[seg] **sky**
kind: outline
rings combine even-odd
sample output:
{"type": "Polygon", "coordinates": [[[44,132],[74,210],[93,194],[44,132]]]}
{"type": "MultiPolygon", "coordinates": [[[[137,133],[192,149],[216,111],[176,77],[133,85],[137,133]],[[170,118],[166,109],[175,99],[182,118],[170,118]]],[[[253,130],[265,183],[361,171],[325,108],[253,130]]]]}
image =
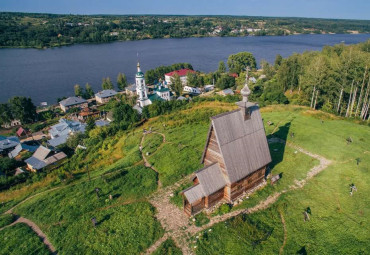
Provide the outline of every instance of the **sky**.
{"type": "Polygon", "coordinates": [[[296,17],[330,18],[349,19],[361,19],[370,20],[370,0],[0,0],[0,11],[21,12],[53,13],[58,14],[155,14],[188,15],[234,15],[257,16],[296,17]]]}

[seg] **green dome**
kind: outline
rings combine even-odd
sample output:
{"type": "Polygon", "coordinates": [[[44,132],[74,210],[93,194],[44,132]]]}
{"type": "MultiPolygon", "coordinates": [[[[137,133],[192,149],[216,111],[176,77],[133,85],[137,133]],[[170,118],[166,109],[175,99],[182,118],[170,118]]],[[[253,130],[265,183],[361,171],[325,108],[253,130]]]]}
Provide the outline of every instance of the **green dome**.
{"type": "Polygon", "coordinates": [[[142,72],[137,72],[136,75],[136,77],[144,77],[144,73],[142,72]]]}

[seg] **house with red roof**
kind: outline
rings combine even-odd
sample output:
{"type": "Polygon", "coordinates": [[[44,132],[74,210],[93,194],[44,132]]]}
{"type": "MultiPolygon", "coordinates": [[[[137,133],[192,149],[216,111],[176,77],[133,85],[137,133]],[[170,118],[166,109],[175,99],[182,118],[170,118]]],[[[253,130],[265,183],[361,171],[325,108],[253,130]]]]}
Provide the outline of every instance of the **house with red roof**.
{"type": "Polygon", "coordinates": [[[179,69],[181,70],[176,70],[165,74],[165,81],[169,86],[171,83],[171,78],[176,74],[180,76],[180,79],[183,85],[186,85],[187,83],[187,79],[186,75],[190,72],[191,73],[197,73],[193,70],[189,69],[179,69]]]}

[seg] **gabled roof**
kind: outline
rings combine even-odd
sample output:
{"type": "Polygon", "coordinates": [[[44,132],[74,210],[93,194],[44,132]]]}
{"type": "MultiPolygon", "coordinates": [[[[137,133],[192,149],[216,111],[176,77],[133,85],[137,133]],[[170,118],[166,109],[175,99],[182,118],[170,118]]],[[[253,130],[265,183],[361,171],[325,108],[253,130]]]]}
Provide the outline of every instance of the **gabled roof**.
{"type": "Polygon", "coordinates": [[[12,136],[10,137],[6,137],[5,139],[1,139],[0,142],[0,151],[10,149],[16,147],[20,142],[18,138],[19,137],[12,136]]]}
{"type": "Polygon", "coordinates": [[[54,147],[56,147],[62,144],[66,143],[69,135],[67,134],[63,135],[62,135],[52,139],[48,140],[48,144],[54,147]]]}
{"type": "Polygon", "coordinates": [[[152,95],[148,95],[148,99],[152,102],[157,101],[163,101],[165,100],[158,95],[156,94],[150,94],[152,95]]]}
{"type": "Polygon", "coordinates": [[[37,170],[41,169],[46,166],[46,163],[44,161],[40,160],[39,159],[32,156],[32,157],[29,158],[25,160],[26,163],[32,166],[32,168],[36,169],[37,170]]]}
{"type": "MultiPolygon", "coordinates": [[[[250,119],[245,120],[241,109],[240,108],[234,111],[218,115],[211,118],[213,127],[220,150],[224,160],[227,173],[231,183],[235,182],[243,178],[271,162],[271,157],[260,112],[258,106],[255,105],[250,107],[250,119]]],[[[204,155],[202,160],[204,162],[204,155]]]]}
{"type": "Polygon", "coordinates": [[[22,144],[18,144],[8,155],[9,158],[13,158],[17,157],[22,150],[31,151],[29,152],[34,152],[38,149],[39,145],[29,145],[25,143],[20,143],[22,144]]]}
{"type": "Polygon", "coordinates": [[[204,194],[207,196],[217,191],[222,188],[226,185],[226,181],[224,178],[221,170],[218,163],[217,163],[210,165],[196,172],[196,175],[202,187],[204,194]]]}
{"type": "Polygon", "coordinates": [[[43,146],[40,146],[33,155],[32,157],[33,157],[40,160],[45,160],[51,151],[51,150],[43,146]]]}
{"type": "Polygon", "coordinates": [[[174,74],[178,74],[180,76],[186,76],[188,72],[193,73],[197,73],[193,70],[189,69],[179,69],[181,70],[176,70],[165,74],[165,76],[173,76],[174,74]]]}
{"type": "Polygon", "coordinates": [[[208,196],[224,187],[226,185],[226,181],[224,178],[221,170],[218,163],[215,163],[195,172],[197,178],[199,182],[198,184],[183,191],[184,194],[189,203],[193,203],[197,201],[203,197],[208,196]]]}
{"type": "Polygon", "coordinates": [[[73,121],[67,120],[62,118],[58,121],[60,122],[50,127],[49,132],[50,136],[53,138],[64,136],[69,134],[72,132],[80,132],[84,133],[85,132],[86,124],[83,124],[78,121],[73,121]]]}
{"type": "Polygon", "coordinates": [[[50,155],[51,150],[43,146],[40,146],[37,151],[33,154],[33,156],[25,160],[26,163],[32,166],[32,168],[38,170],[43,168],[67,157],[67,156],[64,152],[60,152],[53,155],[50,155]]]}
{"type": "Polygon", "coordinates": [[[17,130],[16,135],[17,133],[18,137],[22,136],[23,132],[25,134],[27,134],[27,130],[26,130],[21,127],[17,130]]]}
{"type": "Polygon", "coordinates": [[[105,98],[111,97],[117,94],[118,93],[114,90],[104,90],[102,91],[101,91],[95,94],[96,97],[105,98]]]}
{"type": "Polygon", "coordinates": [[[79,97],[68,97],[68,98],[63,100],[59,102],[59,104],[66,107],[79,104],[86,103],[88,102],[84,99],[79,97]]]}
{"type": "Polygon", "coordinates": [[[227,89],[222,90],[222,92],[226,95],[234,95],[234,93],[232,89],[229,88],[227,89]]]}

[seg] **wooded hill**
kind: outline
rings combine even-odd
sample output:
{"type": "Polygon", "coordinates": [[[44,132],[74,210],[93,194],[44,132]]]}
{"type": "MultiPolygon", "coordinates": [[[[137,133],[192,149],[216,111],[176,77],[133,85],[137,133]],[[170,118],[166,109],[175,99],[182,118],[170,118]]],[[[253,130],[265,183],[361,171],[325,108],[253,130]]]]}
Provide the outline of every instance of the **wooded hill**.
{"type": "Polygon", "coordinates": [[[343,44],[332,46],[325,46],[321,52],[312,51],[301,54],[294,54],[287,58],[283,59],[278,55],[273,66],[266,62],[262,62],[263,73],[267,76],[259,81],[252,88],[253,92],[252,97],[263,105],[278,103],[288,103],[309,106],[314,109],[321,109],[325,111],[347,117],[357,117],[364,120],[368,118],[370,81],[370,41],[354,45],[347,46],[343,44]]]}
{"type": "Polygon", "coordinates": [[[351,20],[300,18],[254,17],[232,16],[157,16],[147,15],[143,16],[127,15],[66,15],[46,14],[16,13],[2,12],[0,16],[0,47],[32,47],[37,48],[52,47],[77,43],[103,43],[120,40],[135,40],[159,38],[176,38],[217,36],[278,35],[321,33],[370,33],[370,21],[364,20],[351,20]]]}

